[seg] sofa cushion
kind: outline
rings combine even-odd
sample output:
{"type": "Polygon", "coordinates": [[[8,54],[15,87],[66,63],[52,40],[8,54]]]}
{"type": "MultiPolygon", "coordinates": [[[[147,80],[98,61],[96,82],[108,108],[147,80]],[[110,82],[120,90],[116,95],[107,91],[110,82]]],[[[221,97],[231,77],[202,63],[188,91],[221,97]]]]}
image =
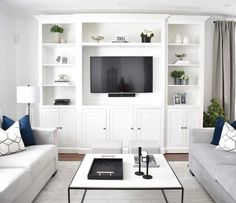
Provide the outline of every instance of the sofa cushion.
{"type": "Polygon", "coordinates": [[[0,183],[1,181],[0,188],[0,202],[3,203],[9,203],[13,202],[13,200],[25,191],[29,186],[32,181],[31,175],[29,171],[25,169],[21,168],[0,168],[0,183]]]}
{"type": "Polygon", "coordinates": [[[5,168],[11,167],[19,168],[17,167],[29,169],[34,179],[39,173],[51,160],[57,156],[57,152],[56,145],[33,145],[26,148],[28,149],[19,153],[13,154],[6,156],[0,157],[0,168],[5,168]]]}
{"type": "MultiPolygon", "coordinates": [[[[35,142],[33,134],[30,123],[30,120],[28,115],[26,115],[20,119],[19,122],[20,126],[20,130],[23,141],[25,145],[26,146],[35,145],[35,142]]],[[[5,116],[3,116],[3,121],[2,126],[4,130],[7,130],[10,126],[14,124],[15,121],[5,116]]]]}
{"type": "Polygon", "coordinates": [[[205,169],[205,170],[209,172],[209,173],[214,179],[216,171],[216,166],[219,165],[236,165],[236,153],[230,153],[225,151],[217,150],[215,146],[207,143],[195,143],[191,145],[190,152],[194,158],[198,160],[205,169]]]}
{"type": "Polygon", "coordinates": [[[216,175],[215,180],[223,187],[225,191],[229,193],[236,202],[236,181],[235,177],[236,171],[236,164],[235,166],[231,165],[220,165],[222,166],[218,166],[216,170],[216,175]]]}
{"type": "Polygon", "coordinates": [[[11,127],[6,130],[6,131],[0,128],[0,156],[9,154],[19,152],[25,149],[25,147],[21,137],[19,123],[17,122],[15,122],[11,127]]]}

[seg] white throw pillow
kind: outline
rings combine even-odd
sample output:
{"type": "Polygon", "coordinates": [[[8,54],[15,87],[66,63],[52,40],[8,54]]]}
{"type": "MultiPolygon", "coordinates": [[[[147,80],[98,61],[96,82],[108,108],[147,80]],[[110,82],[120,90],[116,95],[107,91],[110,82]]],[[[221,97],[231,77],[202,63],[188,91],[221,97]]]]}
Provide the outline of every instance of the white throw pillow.
{"type": "Polygon", "coordinates": [[[19,122],[17,121],[9,128],[6,131],[0,128],[0,156],[9,154],[21,151],[25,149],[25,147],[20,133],[19,122]]]}
{"type": "Polygon", "coordinates": [[[219,149],[230,152],[236,152],[236,131],[229,123],[225,122],[223,128],[221,135],[221,140],[220,138],[219,145],[216,147],[219,149]]]}

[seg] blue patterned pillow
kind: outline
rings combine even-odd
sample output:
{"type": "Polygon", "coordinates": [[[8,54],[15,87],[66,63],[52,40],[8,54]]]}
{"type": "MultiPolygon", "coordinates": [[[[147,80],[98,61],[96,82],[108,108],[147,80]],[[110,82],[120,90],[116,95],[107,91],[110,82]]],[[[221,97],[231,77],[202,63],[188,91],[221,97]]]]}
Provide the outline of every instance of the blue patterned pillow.
{"type": "MultiPolygon", "coordinates": [[[[32,129],[30,124],[30,120],[28,115],[26,115],[19,120],[21,136],[25,146],[35,145],[35,141],[33,135],[32,129]]],[[[2,128],[5,130],[6,130],[15,123],[15,121],[5,116],[3,116],[2,128]]]]}
{"type": "Polygon", "coordinates": [[[216,121],[215,128],[212,141],[211,140],[211,144],[216,145],[218,145],[221,137],[221,134],[225,121],[223,117],[218,117],[216,121]]]}

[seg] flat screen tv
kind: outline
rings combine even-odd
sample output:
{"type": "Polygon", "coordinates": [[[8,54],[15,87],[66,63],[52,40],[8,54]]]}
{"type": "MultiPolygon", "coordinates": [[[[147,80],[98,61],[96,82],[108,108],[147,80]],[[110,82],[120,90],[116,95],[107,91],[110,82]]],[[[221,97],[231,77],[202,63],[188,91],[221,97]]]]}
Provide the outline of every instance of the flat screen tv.
{"type": "Polygon", "coordinates": [[[91,93],[120,93],[124,92],[145,93],[153,91],[153,56],[95,56],[97,57],[90,56],[90,81],[91,93]]]}

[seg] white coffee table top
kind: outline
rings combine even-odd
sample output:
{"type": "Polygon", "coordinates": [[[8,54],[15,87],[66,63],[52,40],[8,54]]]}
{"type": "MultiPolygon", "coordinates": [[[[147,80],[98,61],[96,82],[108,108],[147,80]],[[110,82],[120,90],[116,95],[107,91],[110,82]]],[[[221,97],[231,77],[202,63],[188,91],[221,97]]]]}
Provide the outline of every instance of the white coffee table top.
{"type": "MultiPolygon", "coordinates": [[[[91,180],[87,178],[87,176],[94,158],[106,158],[104,157],[111,158],[109,155],[93,154],[87,154],[82,162],[71,183],[69,188],[80,189],[140,189],[162,189],[167,188],[165,189],[172,188],[177,189],[182,187],[181,183],[180,183],[166,160],[162,154],[158,154],[154,155],[155,159],[157,160],[161,167],[155,168],[149,168],[149,174],[153,176],[153,178],[149,180],[141,178],[143,176],[138,176],[133,173],[139,169],[133,167],[134,163],[134,154],[121,154],[111,155],[115,158],[123,158],[123,180],[91,180]]],[[[141,168],[144,173],[146,172],[146,168],[141,168]]]]}

